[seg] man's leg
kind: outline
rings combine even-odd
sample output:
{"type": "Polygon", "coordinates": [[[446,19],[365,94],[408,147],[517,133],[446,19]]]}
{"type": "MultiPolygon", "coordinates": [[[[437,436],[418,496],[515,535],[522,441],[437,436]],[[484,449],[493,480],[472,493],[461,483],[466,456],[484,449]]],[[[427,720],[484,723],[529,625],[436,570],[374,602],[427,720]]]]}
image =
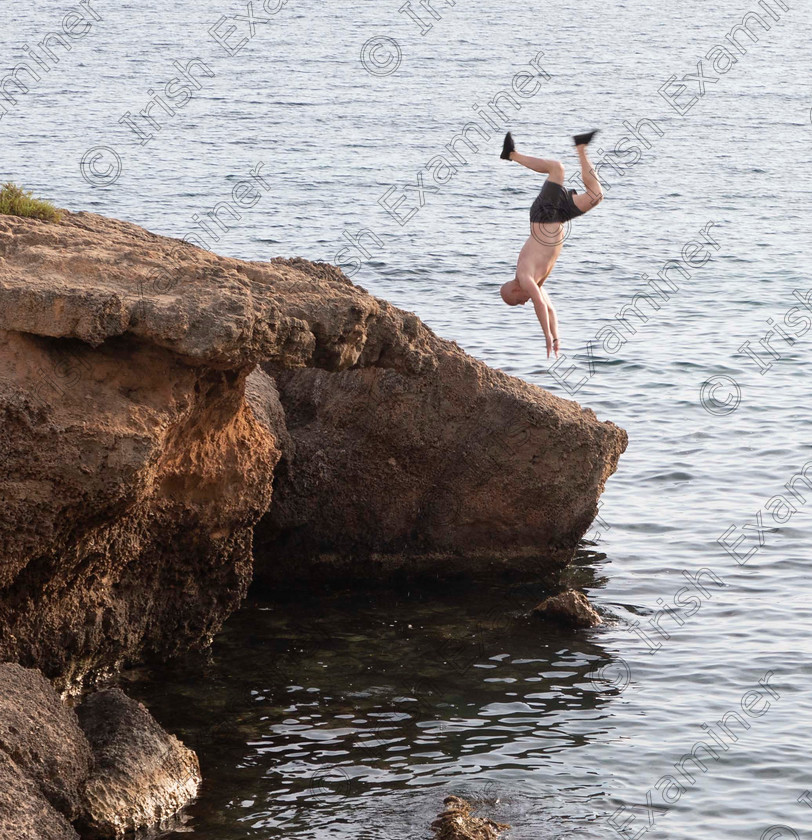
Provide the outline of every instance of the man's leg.
{"type": "Polygon", "coordinates": [[[596,206],[603,199],[604,195],[600,182],[587,154],[587,144],[575,146],[580,160],[582,178],[587,192],[575,195],[573,200],[577,208],[585,213],[596,206]]]}
{"type": "Polygon", "coordinates": [[[531,157],[514,151],[510,155],[510,160],[517,162],[526,167],[534,171],[548,175],[551,182],[563,185],[565,174],[563,164],[559,161],[531,157]]]}

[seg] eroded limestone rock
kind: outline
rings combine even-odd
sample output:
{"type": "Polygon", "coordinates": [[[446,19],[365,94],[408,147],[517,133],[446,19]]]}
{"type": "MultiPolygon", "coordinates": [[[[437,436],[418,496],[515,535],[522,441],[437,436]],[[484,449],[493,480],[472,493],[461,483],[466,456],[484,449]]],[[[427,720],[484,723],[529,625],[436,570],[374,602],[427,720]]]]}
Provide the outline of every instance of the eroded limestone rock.
{"type": "Polygon", "coordinates": [[[80,812],[83,786],[92,765],[91,751],[74,712],[62,702],[50,683],[37,671],[23,668],[15,663],[0,664],[0,838],[11,840],[75,840],[77,835],[70,823],[80,812]]]}
{"type": "Polygon", "coordinates": [[[151,655],[167,657],[208,641],[243,598],[252,577],[252,527],[270,504],[274,468],[280,456],[281,406],[267,387],[263,417],[257,417],[245,401],[245,382],[257,358],[287,341],[273,331],[274,307],[267,296],[255,302],[250,279],[204,252],[128,225],[88,214],[70,214],[60,226],[0,215],[0,493],[5,501],[0,516],[0,658],[38,667],[64,687],[81,681],[86,673],[115,669],[121,662],[151,655]]]}
{"type": "Polygon", "coordinates": [[[175,737],[165,732],[157,723],[143,705],[127,697],[120,689],[114,688],[95,693],[78,708],[79,720],[94,753],[94,769],[84,788],[83,813],[79,823],[84,835],[102,838],[123,838],[127,833],[163,825],[196,797],[201,780],[198,757],[175,737]]]}
{"type": "Polygon", "coordinates": [[[390,366],[334,371],[310,368],[274,372],[293,445],[277,468],[274,503],[255,531],[257,576],[271,587],[300,579],[385,579],[395,571],[436,577],[454,574],[474,575],[507,570],[538,576],[564,567],[596,514],[599,496],[627,443],[625,432],[612,424],[598,421],[593,412],[477,362],[454,345],[434,338],[434,366],[414,373],[390,355],[390,366]]]}
{"type": "Polygon", "coordinates": [[[435,840],[498,840],[501,834],[509,829],[511,825],[498,823],[488,818],[477,817],[471,814],[471,805],[465,800],[456,796],[449,796],[444,799],[445,809],[431,825],[435,833],[435,840]]]}
{"type": "Polygon", "coordinates": [[[79,836],[66,817],[54,808],[37,786],[4,752],[0,751],[0,840],[79,840],[79,836]]]}
{"type": "Polygon", "coordinates": [[[10,663],[0,664],[0,749],[39,790],[44,798],[57,810],[63,813],[69,820],[75,818],[79,811],[81,786],[89,774],[92,761],[89,747],[79,726],[75,713],[61,701],[50,683],[37,671],[10,663]]]}
{"type": "Polygon", "coordinates": [[[198,758],[175,737],[165,732],[142,705],[127,697],[119,688],[94,693],[78,707],[78,714],[58,696],[50,682],[40,672],[8,663],[0,665],[0,840],[78,840],[74,823],[81,828],[82,837],[121,838],[129,831],[157,828],[178,814],[196,795],[201,780],[198,758]]]}
{"type": "Polygon", "coordinates": [[[565,626],[577,628],[587,628],[602,624],[602,619],[583,593],[573,590],[568,590],[555,596],[548,598],[534,608],[533,613],[542,618],[556,622],[565,626]]]}

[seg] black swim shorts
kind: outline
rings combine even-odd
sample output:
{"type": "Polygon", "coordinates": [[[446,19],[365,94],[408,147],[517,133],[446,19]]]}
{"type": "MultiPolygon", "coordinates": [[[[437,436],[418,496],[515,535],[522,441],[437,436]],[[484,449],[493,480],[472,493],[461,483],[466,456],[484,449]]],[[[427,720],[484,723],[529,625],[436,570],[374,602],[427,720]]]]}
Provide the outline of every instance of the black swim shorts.
{"type": "Polygon", "coordinates": [[[564,223],[577,216],[583,215],[583,211],[579,210],[572,199],[576,192],[574,189],[567,190],[561,184],[555,183],[547,179],[532,206],[530,212],[530,223],[564,223]]]}

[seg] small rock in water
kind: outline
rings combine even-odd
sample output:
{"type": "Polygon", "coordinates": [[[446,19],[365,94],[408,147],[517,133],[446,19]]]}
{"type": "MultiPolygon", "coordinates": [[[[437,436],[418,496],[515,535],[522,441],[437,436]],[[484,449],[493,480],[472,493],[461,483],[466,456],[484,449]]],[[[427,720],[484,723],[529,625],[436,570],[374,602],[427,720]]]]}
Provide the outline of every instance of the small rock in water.
{"type": "Polygon", "coordinates": [[[83,830],[88,836],[119,839],[131,833],[163,828],[177,818],[178,812],[196,797],[201,781],[200,768],[197,756],[176,738],[163,730],[143,705],[129,698],[118,687],[97,692],[77,708],[79,720],[94,753],[94,772],[85,784],[85,812],[79,821],[83,830]]]}
{"type": "Polygon", "coordinates": [[[578,628],[586,628],[595,626],[603,623],[601,617],[593,608],[584,594],[573,590],[568,590],[560,594],[548,598],[537,606],[532,612],[544,618],[556,621],[567,626],[578,628]]]}
{"type": "Polygon", "coordinates": [[[501,833],[509,829],[510,825],[498,823],[487,818],[482,818],[471,815],[471,805],[465,800],[456,796],[448,796],[444,800],[445,809],[431,825],[435,832],[435,840],[498,840],[501,833]]]}

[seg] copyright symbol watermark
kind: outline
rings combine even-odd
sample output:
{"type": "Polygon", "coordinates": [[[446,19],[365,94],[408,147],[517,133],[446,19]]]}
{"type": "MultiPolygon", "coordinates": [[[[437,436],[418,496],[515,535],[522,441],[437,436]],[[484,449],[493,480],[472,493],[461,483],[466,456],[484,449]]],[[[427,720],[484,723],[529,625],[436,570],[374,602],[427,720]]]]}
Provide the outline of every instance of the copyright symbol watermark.
{"type": "Polygon", "coordinates": [[[601,691],[612,690],[622,693],[629,685],[631,681],[631,669],[627,662],[621,658],[616,658],[606,663],[590,674],[589,678],[596,687],[601,691]]]}
{"type": "Polygon", "coordinates": [[[534,239],[542,245],[547,246],[556,246],[565,242],[570,235],[572,227],[571,220],[561,223],[541,223],[531,224],[531,234],[534,239]]]}
{"type": "Polygon", "coordinates": [[[715,375],[703,383],[700,389],[700,401],[702,406],[708,413],[718,416],[725,416],[735,412],[741,403],[742,393],[741,388],[735,380],[725,375],[715,375]]]}
{"type": "Polygon", "coordinates": [[[799,834],[793,829],[784,825],[775,825],[766,829],[762,834],[760,840],[801,840],[799,834]]]}
{"type": "Polygon", "coordinates": [[[341,767],[328,767],[315,771],[309,781],[309,791],[312,796],[321,797],[332,795],[345,797],[352,795],[354,787],[354,781],[341,767]]]}
{"type": "Polygon", "coordinates": [[[105,187],[113,185],[119,178],[123,171],[123,164],[121,156],[112,148],[104,146],[96,146],[86,151],[82,157],[80,165],[80,171],[84,180],[91,185],[105,187]]]}
{"type": "Polygon", "coordinates": [[[397,71],[402,61],[402,51],[398,42],[393,38],[386,36],[376,36],[367,40],[361,50],[360,59],[363,66],[371,75],[380,76],[387,76],[397,71]]]}

